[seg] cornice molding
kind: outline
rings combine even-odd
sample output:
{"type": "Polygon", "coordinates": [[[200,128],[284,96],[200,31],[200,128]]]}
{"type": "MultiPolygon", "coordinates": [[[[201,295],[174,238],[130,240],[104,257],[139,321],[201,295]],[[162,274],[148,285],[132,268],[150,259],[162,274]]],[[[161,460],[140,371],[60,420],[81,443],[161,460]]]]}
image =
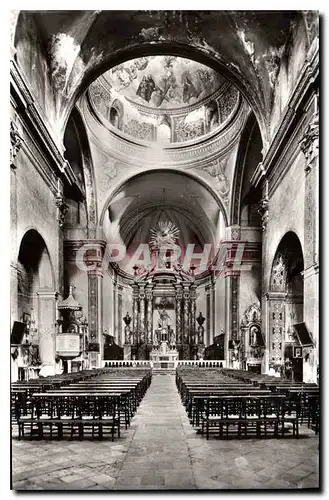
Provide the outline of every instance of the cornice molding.
{"type": "Polygon", "coordinates": [[[269,176],[276,163],[292,134],[293,134],[304,111],[303,103],[308,99],[308,94],[311,94],[314,84],[319,76],[319,51],[314,49],[313,45],[309,52],[309,58],[305,63],[297,83],[287,105],[284,113],[269,147],[267,151],[264,159],[257,167],[250,182],[256,187],[263,182],[264,178],[269,176]]]}
{"type": "Polygon", "coordinates": [[[84,115],[88,129],[93,141],[104,154],[129,165],[154,166],[155,161],[158,166],[175,167],[182,167],[187,166],[192,169],[197,165],[201,165],[225,155],[232,149],[238,140],[249,113],[249,106],[243,101],[241,101],[237,111],[232,118],[225,123],[225,127],[219,129],[209,137],[200,138],[192,144],[184,143],[174,144],[159,151],[152,143],[148,144],[141,144],[125,137],[116,131],[109,130],[104,123],[99,120],[93,113],[86,97],[80,101],[79,107],[84,115]],[[104,127],[104,132],[107,132],[108,142],[100,140],[97,130],[100,126],[104,127]]]}
{"type": "Polygon", "coordinates": [[[125,96],[125,99],[140,112],[146,115],[153,115],[160,116],[165,115],[174,117],[185,116],[201,107],[206,105],[210,102],[215,100],[219,100],[231,86],[230,82],[225,82],[222,86],[209,96],[208,96],[192,105],[187,106],[178,108],[154,108],[145,106],[130,99],[125,96]]]}
{"type": "Polygon", "coordinates": [[[81,192],[77,179],[70,165],[63,155],[63,146],[61,147],[56,143],[50,132],[51,127],[46,118],[40,109],[34,97],[21,68],[16,60],[11,59],[10,64],[10,87],[11,99],[17,113],[25,121],[31,124],[37,137],[56,170],[56,174],[61,176],[67,181],[69,185],[75,185],[79,192],[81,192]]]}

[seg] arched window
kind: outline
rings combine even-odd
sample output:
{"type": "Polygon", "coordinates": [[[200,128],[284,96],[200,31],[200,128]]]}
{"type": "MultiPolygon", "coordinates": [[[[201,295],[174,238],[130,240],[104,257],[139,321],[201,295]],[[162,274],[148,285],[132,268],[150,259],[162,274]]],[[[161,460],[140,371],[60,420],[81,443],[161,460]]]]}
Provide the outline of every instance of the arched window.
{"type": "Polygon", "coordinates": [[[115,128],[119,128],[119,114],[116,108],[112,106],[110,110],[110,121],[111,125],[115,127],[115,128]]]}
{"type": "Polygon", "coordinates": [[[158,126],[157,131],[157,141],[163,143],[170,143],[171,141],[171,129],[168,123],[163,122],[158,126]]]}

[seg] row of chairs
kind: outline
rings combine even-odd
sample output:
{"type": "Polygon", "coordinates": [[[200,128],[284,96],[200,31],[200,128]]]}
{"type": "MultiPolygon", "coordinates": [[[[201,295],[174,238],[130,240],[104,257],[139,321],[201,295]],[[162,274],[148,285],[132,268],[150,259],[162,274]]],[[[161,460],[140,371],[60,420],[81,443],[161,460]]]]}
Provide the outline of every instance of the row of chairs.
{"type": "Polygon", "coordinates": [[[123,423],[127,429],[130,421],[151,382],[151,369],[128,369],[118,368],[120,369],[93,370],[96,377],[81,380],[55,389],[51,389],[44,392],[34,392],[23,399],[17,398],[14,410],[15,419],[18,424],[18,438],[24,438],[27,430],[31,439],[36,435],[40,438],[47,437],[60,439],[67,435],[71,438],[97,435],[101,440],[108,430],[114,440],[115,432],[120,438],[120,427],[123,423]]]}
{"type": "Polygon", "coordinates": [[[291,399],[297,399],[300,403],[300,424],[307,423],[308,427],[313,429],[317,435],[319,431],[320,423],[320,395],[319,386],[314,383],[298,382],[268,375],[266,374],[256,374],[241,370],[224,369],[222,373],[233,379],[252,384],[257,387],[271,390],[272,394],[282,394],[291,399]]]}
{"type": "Polygon", "coordinates": [[[266,437],[270,435],[277,437],[287,435],[288,428],[292,429],[293,436],[298,437],[299,431],[298,427],[300,416],[300,400],[296,398],[292,399],[283,394],[274,393],[269,389],[258,387],[249,382],[245,383],[243,379],[235,380],[225,375],[222,370],[193,370],[178,368],[176,372],[176,383],[190,420],[193,426],[200,430],[202,435],[206,434],[208,440],[211,433],[218,431],[219,438],[232,436],[245,437],[252,435],[258,437],[266,437]]]}
{"type": "Polygon", "coordinates": [[[120,425],[119,396],[110,396],[98,397],[93,395],[80,397],[78,396],[57,396],[56,399],[51,396],[40,397],[35,394],[32,399],[31,412],[26,415],[19,415],[18,422],[19,439],[24,438],[26,426],[29,430],[29,435],[31,440],[36,433],[40,440],[46,437],[62,439],[68,433],[71,439],[76,435],[81,439],[85,436],[90,435],[94,437],[97,431],[99,439],[102,439],[105,432],[109,429],[113,442],[116,431],[120,438],[120,425]]]}
{"type": "Polygon", "coordinates": [[[209,439],[210,431],[218,429],[219,437],[228,437],[232,435],[239,437],[249,437],[253,435],[258,438],[271,436],[276,437],[284,437],[287,431],[291,428],[293,437],[299,437],[299,405],[283,396],[257,396],[239,397],[230,396],[226,397],[203,398],[202,408],[198,409],[201,415],[201,435],[206,434],[206,438],[209,439]]]}

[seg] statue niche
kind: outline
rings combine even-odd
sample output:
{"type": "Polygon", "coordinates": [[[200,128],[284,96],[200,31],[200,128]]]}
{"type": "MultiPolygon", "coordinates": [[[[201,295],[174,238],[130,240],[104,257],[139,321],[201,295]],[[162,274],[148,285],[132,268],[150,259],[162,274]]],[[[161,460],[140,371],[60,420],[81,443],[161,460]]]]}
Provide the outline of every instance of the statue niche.
{"type": "Polygon", "coordinates": [[[246,310],[242,319],[240,328],[242,344],[242,361],[243,365],[242,368],[254,371],[260,368],[264,352],[265,345],[261,329],[261,312],[260,307],[256,304],[252,304],[246,310]]]}

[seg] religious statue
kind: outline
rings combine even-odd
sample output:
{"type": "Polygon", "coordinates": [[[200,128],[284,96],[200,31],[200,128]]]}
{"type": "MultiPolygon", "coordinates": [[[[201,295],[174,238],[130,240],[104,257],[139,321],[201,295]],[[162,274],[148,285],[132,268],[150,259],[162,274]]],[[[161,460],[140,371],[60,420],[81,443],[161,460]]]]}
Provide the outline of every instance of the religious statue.
{"type": "Polygon", "coordinates": [[[232,342],[233,346],[232,361],[234,362],[238,362],[239,360],[239,354],[240,340],[237,340],[233,339],[232,342]]]}
{"type": "Polygon", "coordinates": [[[198,317],[197,318],[197,322],[199,326],[198,329],[198,342],[199,344],[203,344],[204,342],[204,329],[203,325],[205,320],[205,318],[202,313],[203,312],[200,312],[198,317]]]}
{"type": "Polygon", "coordinates": [[[160,328],[168,328],[169,324],[170,317],[166,310],[164,308],[163,310],[159,312],[160,320],[160,328]]]}
{"type": "Polygon", "coordinates": [[[175,339],[175,335],[173,330],[171,330],[170,343],[171,346],[175,346],[176,342],[175,339]]]}
{"type": "Polygon", "coordinates": [[[123,319],[125,326],[124,330],[125,332],[125,343],[127,344],[132,343],[131,340],[131,332],[132,334],[130,327],[131,320],[132,320],[128,312],[127,312],[125,317],[123,319]]]}
{"type": "Polygon", "coordinates": [[[250,345],[253,346],[261,345],[263,343],[261,342],[260,341],[260,336],[261,334],[259,325],[258,325],[255,324],[250,327],[250,345]]]}

